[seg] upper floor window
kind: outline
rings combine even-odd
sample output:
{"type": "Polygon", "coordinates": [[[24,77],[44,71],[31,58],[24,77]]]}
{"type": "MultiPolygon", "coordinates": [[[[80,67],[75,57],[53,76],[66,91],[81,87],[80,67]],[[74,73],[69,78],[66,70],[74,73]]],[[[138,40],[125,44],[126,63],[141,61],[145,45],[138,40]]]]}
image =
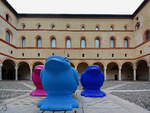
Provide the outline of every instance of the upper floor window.
{"type": "Polygon", "coordinates": [[[55,30],[56,29],[54,23],[52,26],[52,30],[55,30]]]}
{"type": "Polygon", "coordinates": [[[86,46],[86,42],[85,38],[82,38],[81,41],[81,48],[85,48],[86,46]]]}
{"type": "Polygon", "coordinates": [[[70,30],[70,25],[66,25],[66,30],[70,30]]]}
{"type": "Polygon", "coordinates": [[[56,47],[56,40],[57,39],[53,38],[51,40],[51,47],[54,48],[56,47]]]}
{"type": "Polygon", "coordinates": [[[99,30],[99,26],[97,24],[96,28],[97,32],[99,30]]]}
{"type": "Polygon", "coordinates": [[[25,29],[26,26],[23,22],[21,26],[22,26],[22,29],[25,29]]]}
{"type": "Polygon", "coordinates": [[[124,25],[124,30],[127,30],[127,25],[124,25]]]}
{"type": "Polygon", "coordinates": [[[81,27],[82,32],[83,31],[85,30],[85,26],[83,24],[81,27]]]}
{"type": "Polygon", "coordinates": [[[135,28],[136,30],[140,29],[140,22],[137,22],[135,26],[135,28]]]}
{"type": "Polygon", "coordinates": [[[26,47],[26,38],[24,37],[22,37],[22,47],[26,47]]]}
{"type": "Polygon", "coordinates": [[[128,39],[126,37],[124,40],[124,47],[127,48],[128,48],[129,44],[128,39]]]}
{"type": "Polygon", "coordinates": [[[9,22],[10,21],[10,17],[7,13],[6,15],[6,21],[9,22]]]}
{"type": "Polygon", "coordinates": [[[70,38],[66,38],[66,48],[71,48],[71,42],[70,38]]]}
{"type": "Polygon", "coordinates": [[[37,24],[37,29],[40,29],[41,27],[41,25],[39,24],[37,24]]]}
{"type": "Polygon", "coordinates": [[[115,46],[115,41],[114,37],[111,37],[110,42],[110,48],[114,48],[115,46]]]}
{"type": "Polygon", "coordinates": [[[9,43],[10,43],[11,37],[11,35],[9,31],[6,31],[6,33],[5,40],[9,43]]]}
{"type": "Polygon", "coordinates": [[[112,24],[110,27],[110,30],[114,30],[114,26],[112,24]]]}
{"type": "Polygon", "coordinates": [[[95,48],[100,48],[100,39],[97,37],[95,40],[95,48]]]}
{"type": "Polygon", "coordinates": [[[37,40],[37,46],[38,48],[42,47],[42,42],[41,37],[38,37],[37,40]]]}
{"type": "Polygon", "coordinates": [[[147,30],[146,33],[146,41],[149,40],[150,40],[150,30],[147,30]]]}

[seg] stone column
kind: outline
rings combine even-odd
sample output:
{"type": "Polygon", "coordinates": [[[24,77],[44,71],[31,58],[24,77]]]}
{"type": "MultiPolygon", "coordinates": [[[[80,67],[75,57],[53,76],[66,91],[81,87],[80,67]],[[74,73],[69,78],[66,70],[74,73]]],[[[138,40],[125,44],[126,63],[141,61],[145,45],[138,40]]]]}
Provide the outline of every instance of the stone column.
{"type": "Polygon", "coordinates": [[[148,79],[150,82],[150,64],[148,65],[149,69],[148,75],[148,79]]]}
{"type": "Polygon", "coordinates": [[[15,80],[18,80],[18,66],[16,64],[15,69],[15,80]]]}
{"type": "Polygon", "coordinates": [[[32,66],[30,66],[30,80],[32,80],[32,66]]]}
{"type": "Polygon", "coordinates": [[[133,80],[136,81],[136,65],[134,65],[133,70],[134,71],[133,76],[133,80]]]}
{"type": "Polygon", "coordinates": [[[106,69],[107,71],[107,66],[104,66],[104,79],[107,80],[107,72],[106,69]]]}
{"type": "Polygon", "coordinates": [[[0,80],[2,80],[2,64],[0,64],[0,80]]]}
{"type": "Polygon", "coordinates": [[[121,67],[119,67],[119,79],[121,82],[121,67]]]}

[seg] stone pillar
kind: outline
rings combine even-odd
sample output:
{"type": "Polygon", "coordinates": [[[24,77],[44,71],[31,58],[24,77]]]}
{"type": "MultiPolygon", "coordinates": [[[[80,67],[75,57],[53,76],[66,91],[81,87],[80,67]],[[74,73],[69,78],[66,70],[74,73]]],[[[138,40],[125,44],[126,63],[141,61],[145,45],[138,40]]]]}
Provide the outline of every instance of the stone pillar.
{"type": "Polygon", "coordinates": [[[119,80],[121,80],[121,67],[119,67],[119,80]]]}
{"type": "Polygon", "coordinates": [[[136,81],[136,65],[134,65],[133,70],[134,71],[133,76],[133,80],[136,81]]]}
{"type": "Polygon", "coordinates": [[[32,66],[30,66],[30,80],[32,80],[32,66]]]}
{"type": "Polygon", "coordinates": [[[107,80],[107,72],[106,69],[107,71],[107,66],[104,66],[104,79],[107,80]]]}
{"type": "Polygon", "coordinates": [[[0,80],[2,80],[2,64],[0,64],[0,80]]]}
{"type": "Polygon", "coordinates": [[[15,80],[18,80],[18,66],[16,64],[15,69],[15,80]]]}
{"type": "Polygon", "coordinates": [[[148,79],[150,82],[150,64],[148,65],[149,69],[148,75],[148,79]]]}

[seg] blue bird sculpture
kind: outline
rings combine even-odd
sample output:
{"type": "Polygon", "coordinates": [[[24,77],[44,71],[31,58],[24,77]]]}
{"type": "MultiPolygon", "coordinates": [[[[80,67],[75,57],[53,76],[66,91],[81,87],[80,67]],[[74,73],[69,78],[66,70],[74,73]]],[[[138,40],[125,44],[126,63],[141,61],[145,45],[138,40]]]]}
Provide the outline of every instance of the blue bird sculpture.
{"type": "Polygon", "coordinates": [[[46,98],[43,99],[38,102],[37,106],[41,108],[39,109],[45,111],[48,110],[72,110],[72,108],[78,108],[78,100],[72,97],[72,95],[76,90],[78,86],[78,72],[72,67],[71,66],[69,61],[66,57],[62,56],[55,55],[53,56],[49,56],[46,60],[45,66],[41,72],[41,74],[40,76],[43,87],[47,93],[48,94],[46,98]]]}
{"type": "Polygon", "coordinates": [[[80,80],[82,85],[84,89],[81,93],[81,96],[90,97],[103,97],[107,95],[102,91],[99,89],[103,86],[104,80],[104,75],[101,71],[99,66],[95,65],[89,65],[86,69],[86,71],[81,74],[81,78],[80,80]]]}

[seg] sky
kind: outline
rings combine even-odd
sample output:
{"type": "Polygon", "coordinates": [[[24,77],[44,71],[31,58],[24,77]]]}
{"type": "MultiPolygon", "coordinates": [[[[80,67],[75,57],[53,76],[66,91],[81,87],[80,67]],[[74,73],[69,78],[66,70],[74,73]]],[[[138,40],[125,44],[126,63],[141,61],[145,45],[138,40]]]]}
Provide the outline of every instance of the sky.
{"type": "Polygon", "coordinates": [[[18,13],[43,13],[62,14],[133,14],[134,12],[144,0],[7,0],[13,7],[18,13]]]}

